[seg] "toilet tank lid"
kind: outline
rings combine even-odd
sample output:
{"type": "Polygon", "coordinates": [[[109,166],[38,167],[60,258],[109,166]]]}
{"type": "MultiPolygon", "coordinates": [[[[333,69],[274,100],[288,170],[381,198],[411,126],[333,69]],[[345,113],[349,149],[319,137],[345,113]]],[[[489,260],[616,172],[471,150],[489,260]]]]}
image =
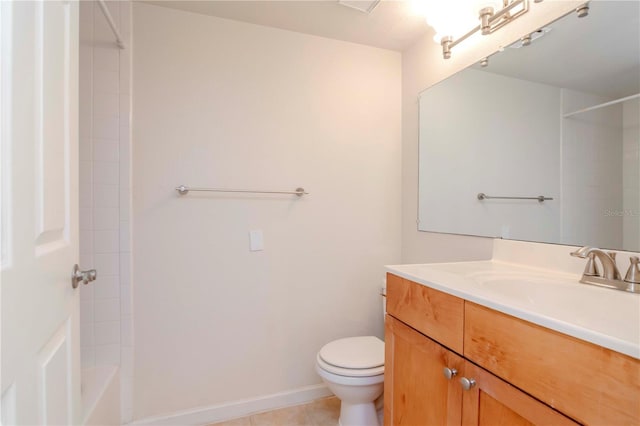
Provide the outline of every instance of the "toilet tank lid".
{"type": "Polygon", "coordinates": [[[320,350],[319,354],[322,360],[337,367],[356,369],[368,369],[378,367],[384,365],[384,342],[375,336],[361,336],[355,337],[345,338],[333,341],[327,344],[320,350]]]}

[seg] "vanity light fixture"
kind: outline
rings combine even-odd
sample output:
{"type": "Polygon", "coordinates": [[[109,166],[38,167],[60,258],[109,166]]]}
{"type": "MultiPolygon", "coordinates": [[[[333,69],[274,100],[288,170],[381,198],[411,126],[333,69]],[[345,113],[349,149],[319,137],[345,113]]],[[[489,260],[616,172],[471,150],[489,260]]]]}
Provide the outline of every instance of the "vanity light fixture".
{"type": "Polygon", "coordinates": [[[509,48],[518,49],[524,47],[529,46],[535,41],[539,39],[549,33],[553,29],[550,27],[543,27],[529,34],[527,34],[517,41],[507,47],[509,48]]]}
{"type": "MultiPolygon", "coordinates": [[[[496,11],[494,6],[486,6],[479,9],[478,16],[480,23],[465,34],[455,40],[452,35],[443,36],[440,42],[442,46],[444,59],[449,59],[451,56],[451,49],[474,34],[479,31],[484,35],[490,34],[528,12],[529,8],[529,0],[502,0],[502,9],[496,11]]],[[[537,3],[543,0],[533,0],[537,3]]],[[[486,3],[496,3],[494,2],[483,2],[486,3]]]]}
{"type": "MultiPolygon", "coordinates": [[[[480,23],[463,35],[457,38],[450,34],[442,37],[440,41],[444,59],[449,59],[451,56],[451,49],[477,32],[480,31],[482,35],[488,35],[501,28],[529,11],[529,0],[502,0],[502,9],[496,11],[495,3],[501,3],[495,0],[474,0],[474,4],[478,7],[478,18],[480,23]]],[[[547,32],[547,30],[539,34],[533,33],[522,38],[518,43],[520,47],[530,45],[533,40],[547,32]]],[[[583,18],[589,16],[589,3],[588,1],[575,9],[578,18],[583,18]]],[[[438,31],[443,31],[438,26],[442,20],[438,18],[437,22],[429,23],[438,31]]],[[[533,0],[534,3],[540,3],[544,0],[533,0]]],[[[431,21],[427,15],[427,22],[431,21]]]]}
{"type": "Polygon", "coordinates": [[[578,18],[583,18],[588,16],[589,12],[589,4],[587,3],[577,8],[576,11],[578,18]]]}

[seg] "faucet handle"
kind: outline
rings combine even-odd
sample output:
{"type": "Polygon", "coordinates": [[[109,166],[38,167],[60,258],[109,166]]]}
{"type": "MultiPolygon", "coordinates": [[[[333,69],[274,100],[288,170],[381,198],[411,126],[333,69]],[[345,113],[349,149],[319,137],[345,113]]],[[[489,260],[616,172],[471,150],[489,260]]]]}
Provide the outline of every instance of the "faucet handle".
{"type": "Polygon", "coordinates": [[[585,276],[600,276],[600,272],[596,262],[595,261],[595,255],[594,253],[590,253],[587,257],[587,261],[583,274],[585,276]]]}
{"type": "Polygon", "coordinates": [[[630,265],[627,271],[624,281],[634,284],[640,284],[640,265],[639,267],[640,258],[636,256],[632,256],[630,259],[630,265]]]}

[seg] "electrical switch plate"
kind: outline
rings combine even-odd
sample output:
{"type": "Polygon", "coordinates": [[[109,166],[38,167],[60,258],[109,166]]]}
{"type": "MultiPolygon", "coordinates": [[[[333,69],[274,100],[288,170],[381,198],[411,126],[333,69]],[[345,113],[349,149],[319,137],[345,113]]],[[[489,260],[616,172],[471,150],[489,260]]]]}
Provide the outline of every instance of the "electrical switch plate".
{"type": "Polygon", "coordinates": [[[264,239],[263,234],[261,230],[254,230],[249,232],[250,238],[250,251],[262,251],[264,248],[264,239]]]}

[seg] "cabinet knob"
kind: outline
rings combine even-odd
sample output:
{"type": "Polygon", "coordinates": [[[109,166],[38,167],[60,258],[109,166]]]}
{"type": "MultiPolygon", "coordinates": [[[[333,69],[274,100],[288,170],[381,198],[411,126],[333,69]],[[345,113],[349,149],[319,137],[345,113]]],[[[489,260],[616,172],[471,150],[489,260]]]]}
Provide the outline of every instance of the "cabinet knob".
{"type": "Polygon", "coordinates": [[[462,377],[460,380],[461,385],[464,390],[469,390],[476,385],[476,381],[474,379],[470,379],[465,377],[462,377]]]}
{"type": "Polygon", "coordinates": [[[454,368],[443,367],[443,373],[446,379],[450,380],[455,376],[457,375],[458,371],[454,368]]]}

